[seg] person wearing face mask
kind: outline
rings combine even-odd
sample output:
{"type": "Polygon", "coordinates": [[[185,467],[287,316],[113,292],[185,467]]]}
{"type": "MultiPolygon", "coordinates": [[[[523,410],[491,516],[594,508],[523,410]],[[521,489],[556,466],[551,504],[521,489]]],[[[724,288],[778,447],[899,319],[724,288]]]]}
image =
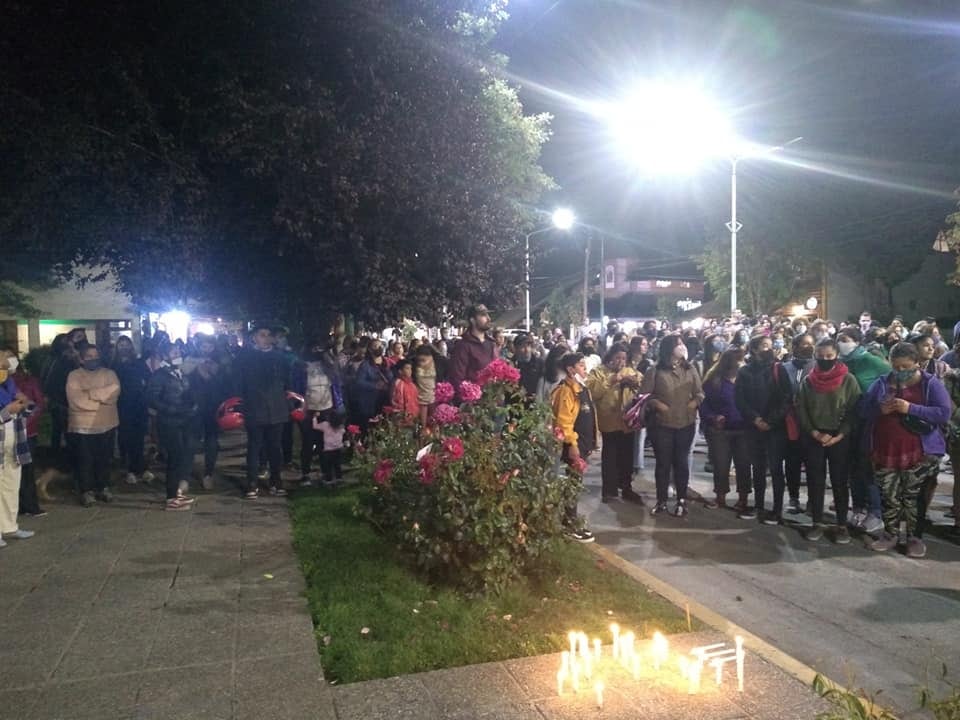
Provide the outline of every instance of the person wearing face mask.
{"type": "Polygon", "coordinates": [[[777,362],[782,361],[787,354],[786,345],[783,335],[779,333],[775,333],[771,338],[773,353],[774,351],[774,358],[777,362]]]}
{"type": "Polygon", "coordinates": [[[738,348],[731,348],[725,352],[704,378],[703,385],[705,398],[700,407],[701,426],[705,429],[716,500],[705,502],[706,507],[710,509],[727,506],[726,497],[730,489],[730,467],[732,459],[736,474],[736,485],[739,497],[748,497],[750,485],[750,458],[745,433],[745,424],[735,404],[735,386],[737,374],[743,360],[743,351],[738,348]]]}
{"type": "Polygon", "coordinates": [[[836,525],[832,539],[839,544],[850,543],[850,536],[846,526],[849,500],[848,482],[850,453],[849,445],[861,389],[847,366],[839,362],[836,341],[827,337],[816,345],[817,366],[801,384],[796,406],[806,456],[808,488],[813,525],[806,538],[812,542],[821,539],[824,533],[823,516],[826,474],[828,464],[836,512],[836,525]]]}
{"type": "Polygon", "coordinates": [[[514,364],[520,372],[520,385],[524,388],[527,398],[532,399],[536,395],[538,386],[543,375],[544,369],[543,359],[534,354],[534,341],[532,336],[525,333],[519,333],[514,340],[514,364]]]}
{"type": "Polygon", "coordinates": [[[585,361],[588,374],[597,368],[602,362],[602,358],[597,351],[597,342],[592,336],[584,336],[581,340],[578,346],[578,352],[583,355],[585,361]]]}
{"type": "Polygon", "coordinates": [[[775,359],[772,342],[769,337],[758,335],[750,340],[748,362],[739,370],[736,383],[735,403],[746,424],[746,434],[749,447],[754,505],[750,508],[747,498],[741,495],[735,508],[740,519],[751,520],[759,518],[760,522],[770,525],[779,524],[782,513],[785,484],[784,461],[787,439],[786,416],[792,404],[793,394],[787,371],[775,359]],[[765,508],[766,474],[769,467],[773,489],[773,509],[768,513],[765,508]]]}
{"type": "Polygon", "coordinates": [[[702,376],[704,379],[711,369],[719,360],[721,355],[727,348],[727,343],[724,337],[720,334],[710,333],[704,337],[702,364],[703,371],[702,376]]]}
{"type": "Polygon", "coordinates": [[[209,335],[198,334],[195,339],[198,352],[189,365],[184,361],[183,371],[189,378],[198,406],[198,424],[202,437],[204,453],[204,472],[201,483],[204,490],[212,490],[214,486],[214,476],[219,450],[219,426],[217,422],[217,411],[221,403],[234,394],[230,357],[217,349],[215,338],[209,335]]]}
{"type": "Polygon", "coordinates": [[[30,445],[28,438],[27,421],[37,407],[17,386],[12,374],[18,367],[18,359],[11,349],[3,347],[0,351],[0,549],[8,543],[2,538],[28,539],[34,535],[33,531],[19,528],[18,517],[22,471],[31,464],[30,445]]]}
{"type": "MultiPolygon", "coordinates": [[[[858,407],[857,416],[851,420],[850,453],[849,467],[850,471],[850,489],[852,498],[851,527],[873,534],[882,530],[880,492],[873,479],[872,465],[867,450],[870,441],[865,428],[859,420],[861,413],[858,407]]],[[[887,374],[891,367],[884,359],[866,351],[860,344],[862,337],[859,327],[847,326],[840,329],[837,338],[837,345],[840,359],[847,367],[856,380],[862,393],[866,393],[877,379],[887,374]]]]}
{"type": "MultiPolygon", "coordinates": [[[[597,420],[593,400],[587,385],[587,371],[583,355],[579,353],[567,353],[559,360],[559,366],[564,375],[563,380],[552,390],[551,399],[555,427],[562,436],[562,448],[561,461],[573,467],[586,460],[597,446],[597,420]]],[[[594,535],[582,523],[578,516],[576,503],[565,509],[566,536],[577,542],[588,543],[595,541],[594,535]]]]}
{"type": "Polygon", "coordinates": [[[118,429],[118,443],[121,461],[127,468],[126,482],[132,485],[140,481],[150,482],[154,476],[147,470],[144,449],[144,443],[148,428],[148,411],[146,397],[146,388],[150,375],[149,370],[144,362],[137,356],[132,340],[125,336],[120,336],[116,342],[115,357],[111,367],[119,379],[121,391],[118,401],[119,424],[118,429]]]}
{"type": "Polygon", "coordinates": [[[236,376],[240,396],[243,400],[244,421],[247,432],[247,441],[245,498],[252,500],[258,497],[259,491],[258,469],[262,450],[266,453],[269,469],[270,493],[277,496],[287,495],[282,483],[282,438],[283,426],[290,418],[290,409],[286,396],[290,380],[287,360],[273,343],[273,324],[258,323],[253,326],[250,339],[238,356],[236,363],[236,376]]]}
{"type": "Polygon", "coordinates": [[[98,348],[94,345],[84,345],[79,350],[80,367],[67,376],[66,393],[69,409],[68,430],[72,437],[71,446],[75,454],[76,486],[80,494],[81,505],[91,507],[96,501],[111,502],[113,498],[109,485],[110,475],[110,462],[113,454],[114,430],[120,425],[117,405],[121,390],[119,379],[114,371],[103,366],[98,348]]]}
{"type": "Polygon", "coordinates": [[[806,322],[802,318],[797,318],[793,323],[793,332],[794,336],[806,334],[808,330],[806,322]]]}
{"type": "Polygon", "coordinates": [[[41,517],[47,514],[39,505],[33,459],[36,452],[41,419],[45,408],[45,401],[39,380],[36,376],[29,372],[15,350],[7,347],[8,359],[8,373],[14,382],[18,391],[25,397],[28,407],[32,406],[29,416],[25,414],[26,423],[26,435],[30,460],[21,464],[21,476],[19,496],[19,515],[41,517]]]}
{"type": "Polygon", "coordinates": [[[679,334],[669,334],[660,341],[657,366],[645,375],[639,392],[651,394],[648,403],[656,413],[656,421],[648,431],[654,448],[657,501],[651,511],[651,515],[666,513],[669,488],[672,479],[676,489],[677,501],[673,514],[678,517],[686,516],[688,512],[686,497],[689,479],[689,453],[693,442],[699,405],[704,399],[700,375],[687,359],[688,350],[679,334]]]}
{"type": "Polygon", "coordinates": [[[165,480],[166,486],[166,511],[188,510],[194,501],[187,494],[193,465],[194,445],[198,407],[196,395],[189,375],[183,372],[183,359],[180,347],[174,343],[157,349],[164,361],[158,370],[151,375],[146,394],[149,407],[155,411],[158,437],[166,456],[165,480]]]}
{"type": "Polygon", "coordinates": [[[883,516],[884,533],[869,545],[874,551],[887,551],[903,543],[907,557],[922,558],[927,553],[922,538],[924,486],[930,476],[939,470],[940,459],[947,447],[941,427],[950,421],[952,409],[950,395],[940,379],[920,369],[917,348],[909,343],[901,343],[891,348],[892,371],[874,383],[865,399],[863,412],[870,434],[870,447],[876,480],[882,491],[884,502],[883,516]],[[901,523],[906,527],[906,538],[900,535],[901,523]]]}
{"type": "MultiPolygon", "coordinates": [[[[791,345],[791,358],[782,365],[790,382],[793,398],[796,398],[802,382],[815,367],[814,352],[815,343],[811,335],[804,333],[793,338],[791,345]]],[[[788,436],[785,444],[784,461],[786,486],[789,498],[786,510],[788,514],[801,514],[803,510],[800,505],[800,490],[802,466],[804,461],[803,444],[800,438],[792,439],[788,436]]]]}
{"type": "Polygon", "coordinates": [[[631,489],[633,467],[634,435],[623,423],[623,415],[633,401],[641,379],[637,372],[627,365],[628,347],[622,344],[614,344],[606,353],[603,364],[588,375],[587,385],[596,407],[597,423],[603,439],[601,455],[602,501],[608,503],[619,499],[643,505],[642,497],[631,489]]]}

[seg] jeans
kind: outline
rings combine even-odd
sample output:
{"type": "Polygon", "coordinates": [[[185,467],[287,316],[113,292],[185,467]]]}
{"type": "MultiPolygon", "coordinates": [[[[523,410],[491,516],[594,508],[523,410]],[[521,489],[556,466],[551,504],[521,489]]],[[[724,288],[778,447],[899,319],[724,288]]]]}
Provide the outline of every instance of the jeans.
{"type": "Polygon", "coordinates": [[[121,460],[128,472],[138,476],[142,475],[146,469],[145,452],[145,437],[147,433],[148,419],[146,411],[127,410],[120,413],[118,432],[118,443],[121,460]]]}
{"type": "Polygon", "coordinates": [[[247,426],[247,471],[246,482],[248,491],[256,490],[258,483],[257,475],[261,450],[265,452],[270,467],[270,484],[275,487],[281,487],[281,472],[283,459],[281,443],[284,423],[279,424],[247,426]]]}
{"type": "Polygon", "coordinates": [[[786,484],[787,490],[790,500],[798,503],[801,481],[801,475],[804,458],[803,444],[801,440],[791,440],[787,438],[784,448],[785,474],[786,484]]]}
{"type": "Polygon", "coordinates": [[[73,447],[75,455],[76,487],[80,493],[93,492],[101,492],[109,486],[110,474],[110,463],[112,458],[114,445],[114,432],[111,430],[103,433],[93,434],[71,433],[72,440],[69,444],[73,447]]]}
{"type": "Polygon", "coordinates": [[[657,425],[650,430],[655,456],[655,479],[658,504],[667,501],[671,476],[675,484],[678,500],[685,500],[689,481],[689,464],[688,455],[694,439],[695,423],[686,427],[677,429],[657,425]]]}
{"type": "Polygon", "coordinates": [[[859,510],[866,510],[877,518],[882,517],[881,492],[875,480],[872,462],[870,457],[868,431],[865,425],[854,426],[850,438],[850,458],[849,462],[850,490],[852,498],[852,507],[859,510]]]}
{"type": "Polygon", "coordinates": [[[283,463],[286,464],[291,464],[293,457],[293,428],[295,423],[291,420],[284,423],[282,433],[282,443],[281,443],[283,463]]]}
{"type": "Polygon", "coordinates": [[[166,498],[169,500],[177,497],[180,483],[185,482],[189,483],[193,465],[193,445],[189,424],[166,423],[158,419],[157,428],[160,444],[166,455],[166,498]]]}
{"type": "MultiPolygon", "coordinates": [[[[19,513],[24,514],[36,514],[41,512],[38,500],[34,469],[34,463],[32,462],[21,467],[21,477],[19,491],[19,513]]],[[[31,436],[28,440],[31,456],[35,455],[37,444],[37,436],[31,436]]]]}
{"type": "Polygon", "coordinates": [[[783,498],[785,487],[784,461],[787,438],[785,428],[775,428],[765,432],[752,427],[746,431],[749,447],[755,508],[760,512],[765,508],[766,470],[770,467],[774,501],[772,511],[775,516],[782,515],[783,498]]]}
{"type": "Polygon", "coordinates": [[[626,491],[631,489],[633,465],[634,434],[620,431],[602,433],[601,463],[602,497],[617,497],[620,491],[626,491]]]}
{"type": "Polygon", "coordinates": [[[815,524],[822,524],[826,482],[827,468],[829,462],[829,472],[836,511],[837,524],[842,526],[846,524],[849,504],[848,474],[849,454],[849,438],[845,437],[838,443],[826,449],[809,435],[803,438],[807,467],[808,495],[810,500],[812,519],[815,524]]]}
{"type": "Polygon", "coordinates": [[[736,477],[736,488],[739,496],[746,497],[750,491],[750,457],[745,430],[728,430],[709,427],[706,430],[708,453],[713,470],[714,493],[719,496],[727,494],[730,490],[730,466],[732,461],[735,469],[736,477]]]}
{"type": "Polygon", "coordinates": [[[204,476],[210,476],[214,474],[218,457],[219,449],[219,436],[220,428],[216,421],[215,415],[208,415],[204,417],[202,424],[202,435],[204,455],[204,476]]]}

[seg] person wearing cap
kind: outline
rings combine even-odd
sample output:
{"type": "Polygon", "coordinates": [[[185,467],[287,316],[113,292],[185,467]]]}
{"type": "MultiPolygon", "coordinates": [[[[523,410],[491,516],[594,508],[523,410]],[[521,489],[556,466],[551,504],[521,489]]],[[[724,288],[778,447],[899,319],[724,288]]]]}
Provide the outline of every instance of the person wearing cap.
{"type": "Polygon", "coordinates": [[[544,361],[533,352],[534,340],[532,336],[526,333],[519,333],[514,339],[514,364],[520,372],[520,384],[524,389],[527,397],[532,398],[536,396],[537,390],[544,371],[544,361]]]}
{"type": "Polygon", "coordinates": [[[246,461],[246,481],[245,498],[254,500],[258,495],[258,471],[261,449],[266,452],[269,465],[270,493],[274,495],[285,495],[281,475],[283,459],[282,448],[282,436],[284,424],[290,420],[290,411],[286,396],[290,376],[287,360],[275,346],[273,340],[273,327],[265,323],[257,323],[252,329],[249,342],[239,354],[236,365],[239,394],[243,399],[244,418],[248,439],[246,461]]]}
{"type": "Polygon", "coordinates": [[[475,382],[480,371],[497,358],[496,344],[487,334],[490,328],[490,314],[485,305],[479,304],[471,307],[468,312],[467,318],[469,325],[462,337],[453,347],[448,370],[448,380],[458,393],[460,384],[464,380],[475,382]]]}

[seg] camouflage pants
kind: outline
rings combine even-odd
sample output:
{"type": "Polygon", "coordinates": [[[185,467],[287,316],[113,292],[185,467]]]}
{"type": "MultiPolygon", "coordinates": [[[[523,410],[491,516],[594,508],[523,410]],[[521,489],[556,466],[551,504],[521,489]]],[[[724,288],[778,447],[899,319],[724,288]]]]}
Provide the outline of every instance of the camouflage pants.
{"type": "Polygon", "coordinates": [[[875,468],[875,478],[883,496],[883,520],[886,532],[895,536],[899,535],[901,521],[906,522],[906,533],[908,537],[916,535],[918,519],[918,505],[919,497],[929,476],[937,472],[939,465],[939,457],[927,456],[920,463],[906,470],[899,470],[887,468],[875,468]]]}

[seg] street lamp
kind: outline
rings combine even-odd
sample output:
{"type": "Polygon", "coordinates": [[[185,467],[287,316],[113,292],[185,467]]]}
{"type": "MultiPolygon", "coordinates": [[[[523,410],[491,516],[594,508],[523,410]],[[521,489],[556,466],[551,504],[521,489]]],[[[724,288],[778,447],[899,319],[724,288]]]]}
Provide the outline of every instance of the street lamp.
{"type": "Polygon", "coordinates": [[[737,165],[742,160],[774,153],[802,139],[798,137],[780,146],[768,147],[754,145],[737,137],[727,116],[698,84],[661,80],[642,84],[630,98],[614,106],[601,106],[601,110],[619,147],[625,149],[636,165],[655,175],[681,175],[690,173],[708,159],[725,157],[731,161],[731,220],[725,224],[731,235],[731,314],[737,309],[737,233],[743,227],[737,218],[737,165]]]}
{"type": "Polygon", "coordinates": [[[574,213],[569,208],[558,208],[551,214],[551,224],[545,226],[525,234],[525,329],[529,333],[531,329],[530,279],[530,239],[535,235],[546,232],[552,229],[567,230],[572,229],[576,219],[574,213]]]}

